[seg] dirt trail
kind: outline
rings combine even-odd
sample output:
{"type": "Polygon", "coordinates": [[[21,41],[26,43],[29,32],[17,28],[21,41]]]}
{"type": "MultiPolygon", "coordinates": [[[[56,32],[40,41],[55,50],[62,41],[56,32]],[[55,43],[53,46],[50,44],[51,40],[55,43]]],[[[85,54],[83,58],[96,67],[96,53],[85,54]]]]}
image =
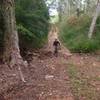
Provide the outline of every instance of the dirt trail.
{"type": "MultiPolygon", "coordinates": [[[[73,96],[71,92],[70,85],[70,81],[67,72],[67,68],[66,59],[67,55],[66,56],[64,59],[63,53],[64,47],[60,52],[58,57],[57,58],[55,57],[54,56],[52,52],[53,52],[53,49],[52,44],[55,38],[58,38],[56,29],[55,31],[51,31],[48,37],[49,38],[48,45],[44,48],[41,51],[38,57],[33,57],[33,59],[29,66],[27,71],[26,72],[26,73],[24,72],[24,76],[26,74],[26,78],[27,82],[23,84],[18,84],[17,88],[14,89],[16,90],[8,90],[10,91],[5,97],[6,100],[74,100],[73,96]]],[[[71,55],[69,51],[67,49],[66,51],[67,53],[68,54],[71,55]]]]}
{"type": "Polygon", "coordinates": [[[48,53],[45,53],[45,58],[46,56],[45,60],[43,57],[41,60],[41,64],[44,64],[45,66],[43,71],[45,80],[45,84],[44,85],[48,88],[44,88],[49,92],[45,92],[44,96],[41,96],[40,100],[74,100],[72,93],[71,94],[70,83],[69,78],[67,72],[66,58],[70,57],[72,54],[66,49],[62,46],[61,48],[62,48],[59,53],[59,56],[56,58],[57,57],[53,56],[53,45],[52,45],[54,40],[57,39],[58,39],[57,28],[54,29],[49,33],[48,38],[48,44],[45,49],[45,51],[48,53]],[[65,57],[63,56],[64,54],[65,56],[65,57]],[[51,51],[52,53],[50,53],[51,51]],[[45,99],[42,99],[43,98],[45,99]]]}
{"type": "MultiPolygon", "coordinates": [[[[58,29],[59,28],[56,27],[52,28],[52,29],[49,34],[48,37],[48,44],[46,48],[47,51],[53,51],[53,45],[52,45],[54,40],[56,39],[60,40],[58,38],[58,29]]],[[[66,58],[67,56],[71,56],[72,55],[69,50],[62,45],[61,46],[61,50],[59,51],[60,53],[60,57],[62,53],[63,57],[65,54],[66,58]]]]}
{"type": "Polygon", "coordinates": [[[22,83],[22,81],[20,81],[20,79],[18,71],[16,70],[17,68],[12,69],[14,70],[10,70],[7,66],[3,65],[0,65],[0,100],[100,100],[100,75],[100,57],[99,55],[95,55],[89,54],[90,55],[84,54],[74,54],[72,55],[64,46],[60,47],[62,48],[59,52],[59,56],[57,57],[56,58],[53,54],[53,47],[52,45],[55,38],[58,38],[57,31],[59,30],[54,28],[49,34],[48,37],[48,43],[45,47],[40,50],[35,52],[36,53],[33,52],[32,60],[27,68],[22,68],[23,73],[26,81],[26,83],[22,83]],[[73,72],[73,70],[75,75],[76,76],[71,76],[75,78],[74,79],[70,77],[69,79],[69,75],[68,70],[70,66],[71,68],[70,64],[73,65],[74,65],[74,69],[71,70],[72,72],[69,74],[73,74],[73,72]],[[79,82],[84,82],[84,80],[86,80],[86,84],[82,84],[79,82]],[[82,85],[73,85],[77,83],[82,85]],[[77,73],[79,73],[79,74],[76,78],[77,73]],[[76,71],[75,68],[79,72],[75,72],[76,71]],[[73,91],[73,89],[76,89],[76,91],[73,91]],[[92,92],[91,90],[96,90],[92,92]],[[75,83],[70,83],[73,82],[75,83]],[[88,85],[87,83],[88,81],[88,85]],[[93,94],[93,98],[92,96],[93,94]]]}

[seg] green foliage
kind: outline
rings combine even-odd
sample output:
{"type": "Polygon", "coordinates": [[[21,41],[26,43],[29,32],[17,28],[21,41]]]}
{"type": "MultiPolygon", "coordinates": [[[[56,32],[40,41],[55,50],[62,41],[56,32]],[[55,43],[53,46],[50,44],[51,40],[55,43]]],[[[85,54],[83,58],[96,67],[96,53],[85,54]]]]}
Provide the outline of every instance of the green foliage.
{"type": "MultiPolygon", "coordinates": [[[[28,49],[41,47],[45,42],[47,38],[48,32],[49,22],[48,24],[49,17],[48,10],[46,5],[44,1],[45,0],[15,0],[15,7],[16,5],[15,10],[16,14],[17,28],[18,29],[20,46],[21,49],[24,48],[28,49]]],[[[3,37],[4,39],[3,34],[4,36],[3,31],[3,18],[1,12],[1,7],[0,10],[0,47],[2,47],[4,42],[3,41],[3,37]]]]}
{"type": "Polygon", "coordinates": [[[21,25],[20,24],[17,28],[19,33],[19,39],[21,48],[28,49],[32,49],[34,46],[34,48],[38,48],[42,46],[43,46],[43,45],[45,42],[47,37],[46,36],[42,37],[39,39],[39,37],[38,37],[33,33],[21,25]]]}
{"type": "Polygon", "coordinates": [[[20,47],[24,47],[23,46],[26,48],[33,47],[39,47],[43,44],[45,39],[46,39],[48,31],[49,24],[48,23],[49,17],[48,10],[44,1],[45,0],[17,0],[16,3],[16,17],[18,29],[18,31],[20,39],[20,45],[21,43],[20,47]]]}
{"type": "Polygon", "coordinates": [[[86,16],[81,16],[78,18],[74,16],[71,17],[66,21],[61,24],[60,29],[61,29],[60,32],[60,38],[62,41],[67,47],[68,48],[73,52],[87,53],[97,51],[95,50],[100,49],[100,34],[99,36],[100,28],[100,17],[97,21],[97,27],[95,29],[93,38],[89,40],[88,37],[88,33],[90,26],[91,21],[92,19],[90,17],[86,16]]]}

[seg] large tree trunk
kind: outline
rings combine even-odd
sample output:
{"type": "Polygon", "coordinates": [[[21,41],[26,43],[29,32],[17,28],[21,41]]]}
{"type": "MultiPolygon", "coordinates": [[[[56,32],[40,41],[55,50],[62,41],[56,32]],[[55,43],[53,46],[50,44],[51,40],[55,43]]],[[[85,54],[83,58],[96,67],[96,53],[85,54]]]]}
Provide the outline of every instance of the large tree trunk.
{"type": "Polygon", "coordinates": [[[93,34],[96,23],[98,17],[100,12],[100,0],[97,5],[96,10],[94,14],[94,15],[90,28],[88,35],[88,38],[91,39],[93,34]]]}
{"type": "Polygon", "coordinates": [[[1,2],[2,10],[4,21],[4,26],[5,24],[4,29],[4,36],[5,46],[4,44],[5,48],[4,55],[4,60],[7,64],[8,66],[9,64],[10,68],[13,68],[13,66],[18,66],[19,72],[22,80],[25,81],[22,74],[20,66],[23,62],[21,55],[20,57],[20,52],[18,43],[19,39],[18,41],[18,36],[16,27],[15,12],[15,8],[14,10],[15,5],[14,4],[14,0],[2,0],[1,2]]]}

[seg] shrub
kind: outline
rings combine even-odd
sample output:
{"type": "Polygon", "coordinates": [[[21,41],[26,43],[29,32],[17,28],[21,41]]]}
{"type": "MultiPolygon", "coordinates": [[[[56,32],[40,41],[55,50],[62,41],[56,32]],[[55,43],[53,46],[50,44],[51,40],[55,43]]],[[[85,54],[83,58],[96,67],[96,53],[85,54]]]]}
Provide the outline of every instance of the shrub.
{"type": "Polygon", "coordinates": [[[91,22],[91,18],[87,16],[81,16],[78,18],[73,16],[69,18],[68,17],[67,23],[65,23],[61,24],[60,29],[60,38],[63,43],[64,43],[67,48],[71,50],[71,52],[76,52],[85,53],[94,52],[98,49],[100,49],[100,34],[99,36],[100,29],[100,25],[99,27],[100,23],[100,17],[97,21],[97,27],[94,33],[94,35],[92,39],[88,39],[88,33],[91,22]]]}
{"type": "Polygon", "coordinates": [[[47,37],[49,24],[48,21],[49,17],[48,10],[44,1],[45,0],[17,0],[16,3],[16,17],[18,30],[20,43],[20,47],[23,48],[21,47],[29,49],[41,47],[44,43],[44,41],[45,41],[47,37]]]}

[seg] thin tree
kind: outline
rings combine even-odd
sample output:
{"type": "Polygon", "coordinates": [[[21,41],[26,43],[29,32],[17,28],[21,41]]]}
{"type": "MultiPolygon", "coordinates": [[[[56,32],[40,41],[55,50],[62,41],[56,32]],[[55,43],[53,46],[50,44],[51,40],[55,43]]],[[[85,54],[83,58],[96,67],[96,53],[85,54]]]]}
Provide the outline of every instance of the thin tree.
{"type": "Polygon", "coordinates": [[[93,17],[91,25],[89,30],[88,37],[90,39],[91,39],[93,34],[96,23],[98,17],[100,12],[100,0],[98,0],[98,1],[95,13],[94,12],[94,17],[93,17]]]}

